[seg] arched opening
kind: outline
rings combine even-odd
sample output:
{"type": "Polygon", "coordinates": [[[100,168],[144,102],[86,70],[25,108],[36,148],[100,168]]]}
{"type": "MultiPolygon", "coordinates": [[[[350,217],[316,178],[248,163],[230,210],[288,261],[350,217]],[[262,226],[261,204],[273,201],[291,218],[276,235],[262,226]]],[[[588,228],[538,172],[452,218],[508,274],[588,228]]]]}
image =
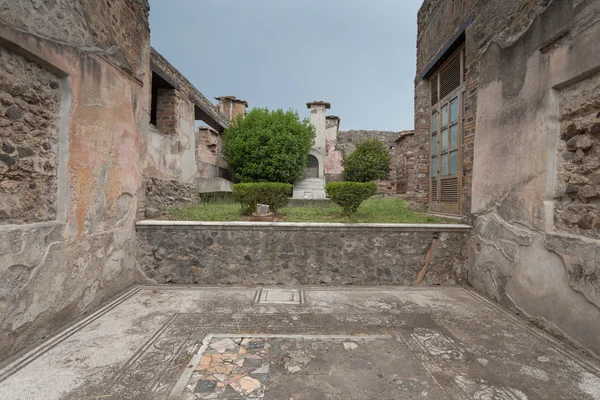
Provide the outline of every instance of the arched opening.
{"type": "Polygon", "coordinates": [[[305,178],[319,178],[319,163],[317,158],[313,155],[309,154],[307,160],[307,165],[306,169],[305,178]]]}

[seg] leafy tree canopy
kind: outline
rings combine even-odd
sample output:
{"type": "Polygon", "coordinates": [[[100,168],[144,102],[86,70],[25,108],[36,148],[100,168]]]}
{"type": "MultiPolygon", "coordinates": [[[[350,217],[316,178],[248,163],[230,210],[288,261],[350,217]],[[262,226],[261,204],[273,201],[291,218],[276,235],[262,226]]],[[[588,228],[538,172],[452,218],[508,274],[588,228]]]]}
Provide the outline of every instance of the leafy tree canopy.
{"type": "Polygon", "coordinates": [[[244,182],[270,182],[293,183],[303,176],[307,161],[307,156],[315,137],[315,131],[308,119],[300,120],[297,112],[290,110],[285,112],[281,110],[270,111],[266,108],[254,108],[244,117],[239,117],[223,133],[224,155],[229,166],[234,170],[237,180],[244,182]]]}
{"type": "Polygon", "coordinates": [[[356,150],[349,155],[344,157],[343,162],[344,172],[343,170],[344,180],[352,182],[369,182],[369,181],[386,179],[390,171],[390,164],[391,158],[388,150],[382,142],[376,139],[369,139],[362,142],[357,143],[356,150]]]}

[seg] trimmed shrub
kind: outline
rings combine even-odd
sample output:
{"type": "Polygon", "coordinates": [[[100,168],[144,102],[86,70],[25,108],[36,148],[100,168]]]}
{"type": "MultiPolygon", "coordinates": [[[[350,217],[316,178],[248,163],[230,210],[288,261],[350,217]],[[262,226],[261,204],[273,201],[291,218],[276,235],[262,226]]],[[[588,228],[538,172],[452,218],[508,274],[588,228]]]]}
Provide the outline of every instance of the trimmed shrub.
{"type": "Polygon", "coordinates": [[[329,196],[334,203],[342,207],[346,215],[350,215],[356,212],[362,202],[372,196],[377,192],[377,185],[372,182],[361,183],[357,182],[331,182],[326,185],[326,190],[329,196]]]}
{"type": "Polygon", "coordinates": [[[355,151],[343,158],[343,175],[345,180],[353,182],[369,182],[369,181],[386,179],[389,175],[391,158],[388,150],[382,142],[376,139],[369,139],[364,141],[357,143],[355,151]]]}
{"type": "Polygon", "coordinates": [[[256,204],[268,204],[270,209],[276,214],[279,209],[285,207],[292,194],[293,185],[284,183],[262,182],[258,183],[241,183],[233,185],[232,195],[237,202],[241,203],[244,214],[251,214],[256,208],[256,204]]]}
{"type": "Polygon", "coordinates": [[[223,132],[223,153],[228,164],[234,171],[236,180],[243,182],[274,182],[293,183],[303,176],[307,162],[307,156],[315,137],[315,129],[308,119],[300,120],[298,114],[292,110],[285,112],[281,110],[271,111],[265,108],[255,108],[244,117],[239,117],[223,132]]]}

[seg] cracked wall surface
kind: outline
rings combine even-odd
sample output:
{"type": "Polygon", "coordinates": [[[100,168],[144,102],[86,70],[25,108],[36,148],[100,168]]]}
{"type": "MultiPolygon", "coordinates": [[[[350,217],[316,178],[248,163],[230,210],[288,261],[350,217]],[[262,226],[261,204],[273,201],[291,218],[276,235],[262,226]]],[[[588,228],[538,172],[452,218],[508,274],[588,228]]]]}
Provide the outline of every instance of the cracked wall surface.
{"type": "Polygon", "coordinates": [[[474,226],[469,254],[469,283],[481,292],[529,318],[538,325],[600,356],[600,267],[598,260],[600,245],[596,224],[598,217],[597,201],[598,139],[595,133],[600,119],[598,113],[598,74],[600,67],[600,4],[596,1],[578,1],[478,2],[474,24],[467,30],[466,47],[479,49],[476,59],[478,77],[476,125],[471,212],[474,226]],[[503,19],[507,25],[483,41],[490,26],[495,26],[503,19]]]}
{"type": "Polygon", "coordinates": [[[58,186],[57,178],[58,162],[58,132],[60,104],[61,100],[60,80],[56,75],[37,64],[0,45],[0,199],[0,224],[13,224],[46,221],[56,219],[58,186]]]}
{"type": "MultiPolygon", "coordinates": [[[[3,154],[25,161],[32,157],[49,157],[55,162],[47,180],[48,186],[40,196],[42,201],[53,198],[55,210],[39,218],[33,209],[27,218],[14,219],[0,228],[0,363],[19,351],[45,338],[57,329],[88,312],[134,283],[135,248],[136,244],[134,224],[140,180],[139,151],[142,109],[147,97],[143,85],[143,74],[149,70],[149,51],[148,2],[141,0],[108,0],[100,2],[61,0],[50,2],[18,0],[0,3],[0,40],[3,56],[13,61],[2,65],[0,72],[12,67],[15,75],[23,65],[27,81],[16,75],[11,84],[22,83],[21,99],[16,98],[15,104],[23,106],[22,120],[55,129],[22,135],[16,124],[2,126],[3,154]],[[24,108],[29,95],[46,105],[38,114],[24,108]],[[10,146],[16,147],[16,152],[6,152],[10,146]]],[[[37,162],[33,162],[33,170],[37,172],[37,162]]]]}

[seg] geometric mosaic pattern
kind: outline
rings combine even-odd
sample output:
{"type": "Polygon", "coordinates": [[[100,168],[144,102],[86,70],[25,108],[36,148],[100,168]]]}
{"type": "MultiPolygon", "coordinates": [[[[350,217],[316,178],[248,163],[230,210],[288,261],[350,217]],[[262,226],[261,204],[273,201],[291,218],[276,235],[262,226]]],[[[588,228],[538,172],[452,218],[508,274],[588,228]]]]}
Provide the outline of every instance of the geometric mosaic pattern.
{"type": "Polygon", "coordinates": [[[293,289],[261,289],[256,292],[254,300],[255,305],[256,304],[290,305],[301,305],[306,303],[304,291],[293,289]]]}
{"type": "Polygon", "coordinates": [[[54,400],[109,399],[167,400],[239,399],[410,399],[521,400],[548,399],[600,399],[600,369],[598,363],[574,352],[563,344],[469,290],[460,289],[426,290],[407,289],[397,290],[308,289],[311,302],[305,302],[304,290],[281,288],[200,290],[137,289],[116,300],[27,354],[0,372],[0,400],[48,399],[54,400]]]}

